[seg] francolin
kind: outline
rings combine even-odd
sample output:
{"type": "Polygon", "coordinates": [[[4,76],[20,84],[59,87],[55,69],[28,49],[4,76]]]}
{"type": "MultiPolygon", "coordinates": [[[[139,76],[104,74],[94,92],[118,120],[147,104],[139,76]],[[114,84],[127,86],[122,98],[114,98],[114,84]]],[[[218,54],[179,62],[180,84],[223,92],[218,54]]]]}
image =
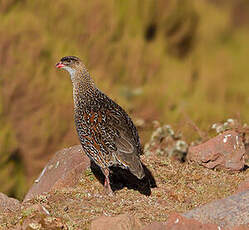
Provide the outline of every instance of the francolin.
{"type": "Polygon", "coordinates": [[[109,177],[110,171],[109,167],[116,166],[127,169],[139,179],[142,179],[145,175],[140,159],[140,155],[142,150],[137,130],[131,119],[123,109],[96,87],[87,69],[80,59],[74,56],[68,56],[62,58],[56,67],[67,70],[70,75],[73,87],[74,111],[74,115],[75,123],[78,135],[83,149],[89,158],[99,166],[105,176],[105,180],[104,187],[111,196],[113,192],[110,185],[109,177]]]}

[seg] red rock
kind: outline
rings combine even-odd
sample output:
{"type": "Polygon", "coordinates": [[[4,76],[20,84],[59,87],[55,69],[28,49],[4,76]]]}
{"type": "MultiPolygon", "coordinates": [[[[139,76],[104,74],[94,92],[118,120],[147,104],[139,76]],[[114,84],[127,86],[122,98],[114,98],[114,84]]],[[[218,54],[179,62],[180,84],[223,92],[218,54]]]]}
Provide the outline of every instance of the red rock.
{"type": "Polygon", "coordinates": [[[15,211],[19,209],[21,205],[19,201],[13,198],[11,198],[6,195],[2,193],[0,193],[0,213],[2,212],[15,211]]]}
{"type": "Polygon", "coordinates": [[[106,216],[101,216],[92,221],[91,225],[90,230],[140,230],[142,225],[140,221],[133,216],[131,216],[127,214],[122,214],[114,217],[106,216]]]}
{"type": "Polygon", "coordinates": [[[221,230],[221,228],[218,228],[219,226],[215,224],[203,224],[198,221],[194,219],[189,219],[185,217],[180,215],[180,214],[175,213],[170,215],[165,225],[165,226],[164,230],[204,230],[215,230],[219,229],[221,230]]]}
{"type": "Polygon", "coordinates": [[[240,183],[236,192],[234,193],[238,193],[243,192],[249,190],[249,178],[247,178],[242,182],[240,183]]]}
{"type": "Polygon", "coordinates": [[[244,157],[245,153],[245,147],[242,141],[242,139],[237,132],[230,130],[211,139],[206,142],[196,146],[191,146],[188,151],[187,158],[188,161],[196,162],[208,168],[216,168],[214,167],[225,168],[231,170],[240,170],[244,167],[245,161],[244,157]]]}
{"type": "Polygon", "coordinates": [[[69,148],[67,148],[57,152],[44,168],[40,175],[28,192],[23,200],[26,201],[32,198],[45,192],[47,192],[64,187],[74,186],[78,181],[83,171],[87,169],[90,165],[90,160],[83,151],[81,146],[77,145],[69,148]]]}
{"type": "Polygon", "coordinates": [[[145,227],[141,229],[143,230],[166,230],[166,228],[164,224],[159,222],[154,222],[150,224],[145,226],[145,227]]]}
{"type": "Polygon", "coordinates": [[[249,223],[249,191],[247,191],[230,196],[224,199],[222,199],[209,203],[198,208],[192,210],[182,215],[188,218],[193,218],[204,223],[213,223],[217,224],[222,227],[227,228],[231,228],[235,226],[244,225],[249,223]]]}

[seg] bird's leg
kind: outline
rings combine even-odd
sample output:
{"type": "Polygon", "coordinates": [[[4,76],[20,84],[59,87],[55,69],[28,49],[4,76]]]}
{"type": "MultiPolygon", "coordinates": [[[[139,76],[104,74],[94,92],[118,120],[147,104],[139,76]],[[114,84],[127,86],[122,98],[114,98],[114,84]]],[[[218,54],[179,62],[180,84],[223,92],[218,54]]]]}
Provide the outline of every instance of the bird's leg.
{"type": "Polygon", "coordinates": [[[105,180],[104,185],[106,192],[111,196],[115,195],[114,194],[112,190],[110,185],[109,174],[109,170],[110,169],[106,168],[102,170],[105,176],[105,180]]]}

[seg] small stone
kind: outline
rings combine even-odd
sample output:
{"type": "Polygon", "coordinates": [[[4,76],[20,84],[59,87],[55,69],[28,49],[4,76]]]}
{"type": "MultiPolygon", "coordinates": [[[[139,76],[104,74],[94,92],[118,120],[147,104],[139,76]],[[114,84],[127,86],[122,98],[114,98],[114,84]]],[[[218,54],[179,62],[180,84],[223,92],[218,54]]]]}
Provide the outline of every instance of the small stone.
{"type": "Polygon", "coordinates": [[[91,225],[90,230],[140,230],[142,225],[140,221],[133,216],[131,216],[127,214],[124,214],[113,217],[105,216],[101,216],[92,221],[91,225]]]}

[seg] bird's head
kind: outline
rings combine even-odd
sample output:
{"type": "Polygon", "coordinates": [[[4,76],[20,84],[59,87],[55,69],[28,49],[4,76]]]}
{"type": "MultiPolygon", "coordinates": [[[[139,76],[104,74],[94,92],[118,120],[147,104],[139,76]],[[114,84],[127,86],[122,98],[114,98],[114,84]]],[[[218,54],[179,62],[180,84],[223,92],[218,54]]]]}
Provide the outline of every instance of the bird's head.
{"type": "Polygon", "coordinates": [[[60,61],[60,62],[56,64],[56,67],[59,68],[67,70],[71,76],[72,77],[74,76],[76,72],[81,70],[83,66],[82,62],[81,61],[78,57],[72,56],[65,56],[67,57],[63,57],[60,61]]]}
{"type": "Polygon", "coordinates": [[[94,83],[90,76],[89,72],[88,71],[85,66],[79,58],[74,56],[65,56],[67,57],[63,57],[56,65],[56,67],[60,69],[64,69],[68,71],[70,75],[72,83],[73,83],[74,87],[75,88],[79,87],[79,82],[80,84],[82,86],[80,87],[85,89],[92,88],[94,87],[94,83]]]}

